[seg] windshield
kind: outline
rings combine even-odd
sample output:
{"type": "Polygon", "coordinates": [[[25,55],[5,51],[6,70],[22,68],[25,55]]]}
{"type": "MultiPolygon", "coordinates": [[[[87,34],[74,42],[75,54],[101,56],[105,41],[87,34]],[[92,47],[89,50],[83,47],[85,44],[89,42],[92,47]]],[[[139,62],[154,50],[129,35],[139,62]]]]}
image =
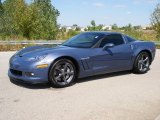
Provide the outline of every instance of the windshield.
{"type": "Polygon", "coordinates": [[[61,45],[65,46],[74,47],[85,48],[89,48],[96,44],[97,42],[98,41],[104,37],[104,34],[100,33],[84,33],[77,35],[68,40],[61,45]]]}

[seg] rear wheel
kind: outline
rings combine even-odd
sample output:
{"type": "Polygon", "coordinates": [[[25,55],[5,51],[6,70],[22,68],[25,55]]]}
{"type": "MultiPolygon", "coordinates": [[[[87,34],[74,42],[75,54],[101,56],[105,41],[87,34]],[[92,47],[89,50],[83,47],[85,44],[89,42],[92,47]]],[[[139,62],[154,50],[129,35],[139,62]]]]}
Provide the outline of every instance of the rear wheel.
{"type": "Polygon", "coordinates": [[[57,61],[52,65],[52,66],[50,70],[49,76],[49,80],[54,87],[66,87],[72,84],[74,80],[75,79],[77,74],[75,66],[72,61],[71,61],[67,59],[61,59],[57,61]]]}
{"type": "Polygon", "coordinates": [[[148,53],[146,52],[143,52],[139,53],[139,54],[136,58],[133,68],[133,71],[136,73],[141,74],[146,73],[149,69],[150,63],[150,59],[151,59],[148,53]]]}

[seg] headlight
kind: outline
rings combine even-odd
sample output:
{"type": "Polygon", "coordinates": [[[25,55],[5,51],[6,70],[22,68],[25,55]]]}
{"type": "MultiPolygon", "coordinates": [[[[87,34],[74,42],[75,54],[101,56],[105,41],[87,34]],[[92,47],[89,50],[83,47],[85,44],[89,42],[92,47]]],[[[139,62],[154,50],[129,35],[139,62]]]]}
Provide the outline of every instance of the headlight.
{"type": "Polygon", "coordinates": [[[42,55],[29,58],[28,59],[27,61],[40,61],[44,59],[48,54],[44,54],[46,55],[42,55]]]}

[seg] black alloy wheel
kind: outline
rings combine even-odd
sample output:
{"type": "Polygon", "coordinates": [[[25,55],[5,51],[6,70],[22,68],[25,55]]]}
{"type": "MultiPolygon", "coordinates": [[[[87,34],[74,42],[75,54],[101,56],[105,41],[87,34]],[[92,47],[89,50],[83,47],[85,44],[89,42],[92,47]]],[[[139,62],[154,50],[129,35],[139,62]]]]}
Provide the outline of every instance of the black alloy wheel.
{"type": "Polygon", "coordinates": [[[146,52],[143,52],[139,53],[139,54],[136,59],[134,65],[133,69],[135,73],[141,74],[145,73],[149,70],[150,64],[150,59],[151,59],[148,53],[146,52]]]}
{"type": "Polygon", "coordinates": [[[77,74],[75,66],[72,61],[71,61],[67,59],[61,59],[57,61],[52,65],[52,66],[50,70],[49,76],[49,80],[53,86],[58,87],[66,87],[72,84],[73,82],[76,78],[77,74]]]}

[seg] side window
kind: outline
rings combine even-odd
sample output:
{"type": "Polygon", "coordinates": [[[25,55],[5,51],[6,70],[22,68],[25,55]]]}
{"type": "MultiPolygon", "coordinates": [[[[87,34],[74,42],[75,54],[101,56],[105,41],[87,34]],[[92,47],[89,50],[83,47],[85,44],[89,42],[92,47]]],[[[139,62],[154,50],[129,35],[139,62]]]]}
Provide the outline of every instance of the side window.
{"type": "Polygon", "coordinates": [[[116,46],[119,45],[124,44],[124,41],[121,35],[119,34],[114,34],[110,35],[107,35],[102,41],[100,45],[101,48],[104,47],[105,44],[112,43],[116,46]]]}
{"type": "Polygon", "coordinates": [[[136,40],[128,36],[124,36],[126,37],[128,42],[131,43],[129,42],[134,42],[136,40]]]}

